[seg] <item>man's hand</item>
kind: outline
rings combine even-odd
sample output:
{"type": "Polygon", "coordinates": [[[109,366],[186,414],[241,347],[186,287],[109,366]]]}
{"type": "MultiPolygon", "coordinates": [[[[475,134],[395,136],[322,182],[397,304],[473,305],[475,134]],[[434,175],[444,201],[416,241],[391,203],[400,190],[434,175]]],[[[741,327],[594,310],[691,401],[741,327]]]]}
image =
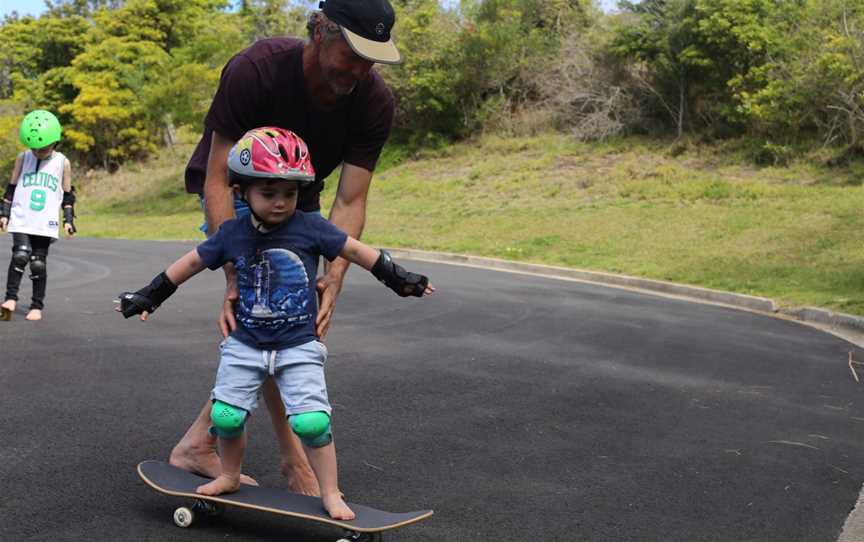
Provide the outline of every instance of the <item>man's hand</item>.
{"type": "Polygon", "coordinates": [[[229,263],[223,267],[226,277],[226,290],[222,310],[218,318],[218,325],[223,337],[227,338],[237,327],[234,311],[234,307],[239,298],[239,292],[237,282],[237,274],[233,265],[229,263]]]}
{"type": "Polygon", "coordinates": [[[318,279],[316,286],[319,298],[319,308],[316,320],[316,333],[322,341],[330,327],[332,315],[335,308],[336,299],[341,291],[344,275],[335,276],[329,273],[318,279]]]}

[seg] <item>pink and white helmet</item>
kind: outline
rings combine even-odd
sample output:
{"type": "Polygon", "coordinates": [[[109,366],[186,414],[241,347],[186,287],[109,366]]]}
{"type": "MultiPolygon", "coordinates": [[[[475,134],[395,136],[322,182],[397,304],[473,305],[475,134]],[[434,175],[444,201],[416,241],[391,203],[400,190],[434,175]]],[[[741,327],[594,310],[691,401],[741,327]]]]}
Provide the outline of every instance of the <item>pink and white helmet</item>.
{"type": "Polygon", "coordinates": [[[239,185],[243,190],[252,182],[262,180],[276,180],[295,181],[301,183],[312,183],[316,178],[306,143],[292,131],[276,127],[263,127],[248,130],[230,150],[228,158],[229,181],[231,185],[239,185]]]}

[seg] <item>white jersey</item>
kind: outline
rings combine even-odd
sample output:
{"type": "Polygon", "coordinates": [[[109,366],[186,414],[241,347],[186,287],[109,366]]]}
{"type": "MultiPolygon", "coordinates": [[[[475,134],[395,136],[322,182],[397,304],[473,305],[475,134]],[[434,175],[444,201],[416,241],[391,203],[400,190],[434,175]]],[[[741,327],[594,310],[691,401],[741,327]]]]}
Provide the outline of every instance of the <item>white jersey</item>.
{"type": "Polygon", "coordinates": [[[63,197],[63,177],[66,158],[62,153],[54,151],[49,159],[38,160],[31,150],[22,154],[22,167],[16,185],[8,228],[9,232],[21,233],[58,238],[60,225],[59,214],[63,197]]]}

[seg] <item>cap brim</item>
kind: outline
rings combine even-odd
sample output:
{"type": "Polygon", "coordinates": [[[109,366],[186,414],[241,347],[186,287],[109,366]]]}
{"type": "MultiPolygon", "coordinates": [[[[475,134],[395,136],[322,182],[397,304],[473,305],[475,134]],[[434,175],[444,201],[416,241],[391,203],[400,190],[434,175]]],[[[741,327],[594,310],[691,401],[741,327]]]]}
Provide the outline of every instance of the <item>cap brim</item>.
{"type": "Polygon", "coordinates": [[[373,62],[385,64],[399,64],[403,61],[401,55],[392,40],[381,42],[367,39],[352,32],[343,26],[340,26],[342,33],[349,45],[356,54],[365,59],[373,62]]]}

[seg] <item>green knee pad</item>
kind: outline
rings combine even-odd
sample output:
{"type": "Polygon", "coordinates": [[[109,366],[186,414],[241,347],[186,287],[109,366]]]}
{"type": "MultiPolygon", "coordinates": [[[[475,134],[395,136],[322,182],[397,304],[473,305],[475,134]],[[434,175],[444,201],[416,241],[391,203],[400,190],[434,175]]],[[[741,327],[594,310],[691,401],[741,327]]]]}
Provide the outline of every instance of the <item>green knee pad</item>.
{"type": "Polygon", "coordinates": [[[218,400],[213,402],[210,418],[213,424],[210,430],[212,433],[222,438],[229,439],[237,438],[242,435],[247,415],[245,410],[228,404],[218,400]]]}
{"type": "Polygon", "coordinates": [[[330,430],[330,416],[326,413],[322,411],[302,413],[290,416],[289,420],[293,431],[295,432],[304,444],[312,448],[319,448],[328,445],[332,440],[332,434],[330,430]]]}

